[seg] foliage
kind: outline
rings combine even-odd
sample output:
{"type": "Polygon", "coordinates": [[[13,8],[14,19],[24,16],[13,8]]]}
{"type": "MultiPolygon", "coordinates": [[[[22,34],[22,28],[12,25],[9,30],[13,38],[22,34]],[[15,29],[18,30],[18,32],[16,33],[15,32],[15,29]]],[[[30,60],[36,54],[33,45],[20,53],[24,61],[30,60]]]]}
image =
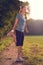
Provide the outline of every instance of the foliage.
{"type": "Polygon", "coordinates": [[[8,30],[12,28],[12,26],[14,23],[15,18],[18,11],[19,10],[20,2],[19,0],[13,1],[15,0],[0,0],[0,18],[1,16],[0,25],[0,37],[4,35],[8,30]]]}
{"type": "Polygon", "coordinates": [[[8,31],[11,30],[12,27],[14,23],[17,12],[18,13],[20,6],[20,5],[24,4],[24,2],[17,0],[0,0],[0,37],[1,37],[7,34],[8,31]]]}
{"type": "Polygon", "coordinates": [[[14,40],[10,37],[5,38],[7,37],[3,38],[2,39],[0,42],[0,52],[10,45],[13,41],[14,40]]]}

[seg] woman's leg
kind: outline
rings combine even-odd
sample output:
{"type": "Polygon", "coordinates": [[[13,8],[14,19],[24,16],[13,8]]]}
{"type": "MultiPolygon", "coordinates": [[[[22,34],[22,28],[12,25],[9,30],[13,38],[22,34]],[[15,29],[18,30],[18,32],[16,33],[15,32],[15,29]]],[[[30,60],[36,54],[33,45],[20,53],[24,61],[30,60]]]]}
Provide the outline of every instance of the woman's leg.
{"type": "Polygon", "coordinates": [[[18,48],[18,52],[17,61],[23,61],[22,54],[22,49],[24,38],[24,33],[19,31],[16,31],[16,41],[17,39],[16,45],[18,48]]]}
{"type": "Polygon", "coordinates": [[[22,57],[22,46],[18,46],[18,58],[21,57],[22,57]]]}
{"type": "Polygon", "coordinates": [[[17,61],[23,62],[24,60],[22,57],[22,46],[18,46],[18,56],[16,61],[19,62],[17,61]]]}

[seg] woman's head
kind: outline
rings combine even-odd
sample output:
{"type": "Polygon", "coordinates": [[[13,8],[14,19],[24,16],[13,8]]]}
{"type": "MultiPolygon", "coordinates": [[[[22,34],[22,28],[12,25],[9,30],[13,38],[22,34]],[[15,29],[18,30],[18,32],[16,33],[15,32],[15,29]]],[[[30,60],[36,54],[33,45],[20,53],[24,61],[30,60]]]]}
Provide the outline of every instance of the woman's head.
{"type": "Polygon", "coordinates": [[[26,12],[26,6],[22,5],[21,7],[20,5],[20,13],[21,13],[25,14],[26,12]]]}

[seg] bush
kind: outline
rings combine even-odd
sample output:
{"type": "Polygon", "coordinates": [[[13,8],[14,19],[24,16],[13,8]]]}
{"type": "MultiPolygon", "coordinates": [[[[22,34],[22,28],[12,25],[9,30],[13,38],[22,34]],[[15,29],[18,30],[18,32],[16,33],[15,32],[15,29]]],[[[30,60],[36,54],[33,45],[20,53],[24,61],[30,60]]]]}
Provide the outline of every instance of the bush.
{"type": "Polygon", "coordinates": [[[0,38],[4,36],[5,34],[6,36],[6,34],[12,27],[14,23],[15,18],[19,8],[19,2],[20,4],[19,0],[13,1],[15,0],[1,0],[0,3],[1,3],[0,6],[0,11],[1,9],[0,14],[1,18],[0,23],[0,38]]]}

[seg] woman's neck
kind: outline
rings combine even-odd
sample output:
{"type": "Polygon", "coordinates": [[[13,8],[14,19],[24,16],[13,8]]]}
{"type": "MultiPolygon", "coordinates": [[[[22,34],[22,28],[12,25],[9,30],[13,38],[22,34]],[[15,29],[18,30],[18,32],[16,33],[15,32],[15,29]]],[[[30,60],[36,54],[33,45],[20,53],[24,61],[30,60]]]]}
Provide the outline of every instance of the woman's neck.
{"type": "Polygon", "coordinates": [[[19,13],[23,16],[24,16],[26,15],[22,12],[19,13]]]}

